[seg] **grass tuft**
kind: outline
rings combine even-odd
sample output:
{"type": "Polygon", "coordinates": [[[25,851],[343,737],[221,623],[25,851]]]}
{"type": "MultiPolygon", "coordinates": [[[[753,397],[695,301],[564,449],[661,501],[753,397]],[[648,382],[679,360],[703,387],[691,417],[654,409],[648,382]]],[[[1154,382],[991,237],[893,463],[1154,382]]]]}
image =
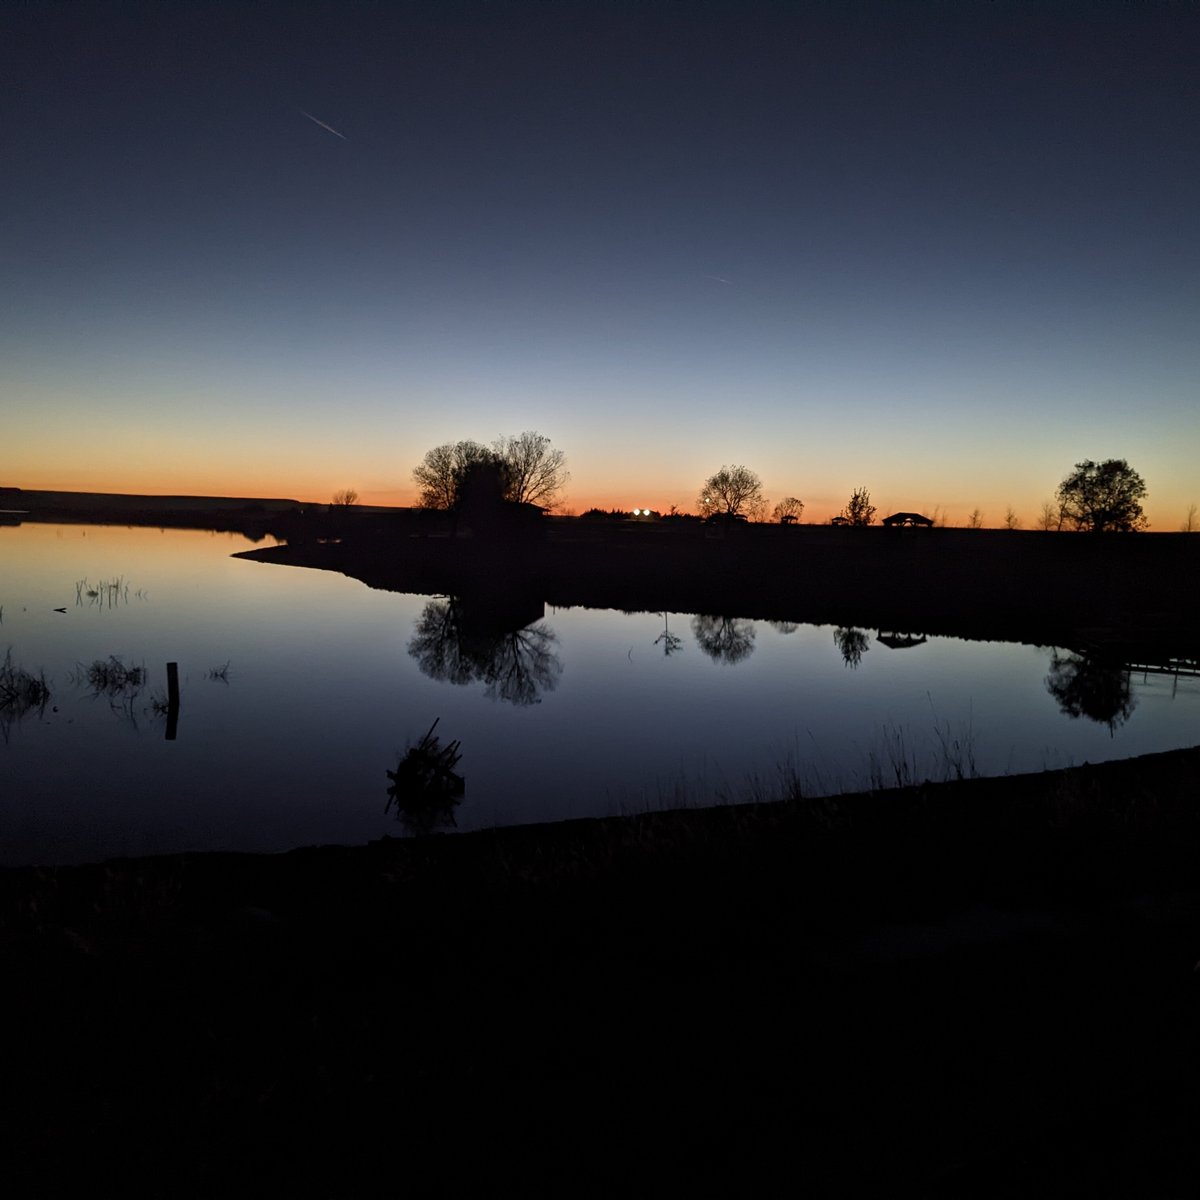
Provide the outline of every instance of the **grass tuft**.
{"type": "Polygon", "coordinates": [[[50,698],[50,689],[43,672],[36,675],[13,663],[10,647],[0,668],[0,730],[6,742],[11,724],[33,711],[42,712],[50,698]]]}

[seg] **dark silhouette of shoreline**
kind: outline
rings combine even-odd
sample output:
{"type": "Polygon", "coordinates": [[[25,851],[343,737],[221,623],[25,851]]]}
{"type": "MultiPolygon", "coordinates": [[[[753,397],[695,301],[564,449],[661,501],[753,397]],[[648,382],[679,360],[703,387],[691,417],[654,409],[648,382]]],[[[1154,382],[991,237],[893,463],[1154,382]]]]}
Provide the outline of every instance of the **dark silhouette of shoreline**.
{"type": "Polygon", "coordinates": [[[268,536],[284,514],[292,519],[301,516],[311,507],[293,499],[78,492],[0,488],[0,523],[10,525],[33,523],[89,524],[212,530],[218,532],[239,532],[256,541],[268,536]]]}
{"type": "Polygon", "coordinates": [[[316,1195],[372,1194],[402,1186],[458,1195],[510,1178],[579,1196],[645,1190],[769,1191],[787,1177],[817,1195],[878,1194],[905,1182],[921,1195],[1186,1195],[1195,1179],[1198,1078],[1195,861],[1200,847],[1196,749],[1067,771],[754,806],[681,811],[258,855],[208,854],[0,871],[0,940],[9,970],[2,1008],[13,1037],[6,1058],[8,1180],[19,1194],[58,1194],[119,1174],[126,1194],[210,1195],[229,1186],[316,1195]]]}
{"type": "Polygon", "coordinates": [[[1200,539],[1178,534],[1143,534],[1103,538],[1045,532],[766,526],[745,526],[716,532],[698,522],[590,522],[580,519],[546,519],[533,536],[487,539],[453,537],[439,514],[363,516],[335,528],[327,519],[287,518],[277,525],[287,544],[243,553],[247,559],[338,571],[379,589],[428,594],[535,594],[549,606],[730,614],[740,618],[887,629],[1103,651],[1131,658],[1193,654],[1200,640],[1194,621],[1195,596],[1200,595],[1200,539]]]}

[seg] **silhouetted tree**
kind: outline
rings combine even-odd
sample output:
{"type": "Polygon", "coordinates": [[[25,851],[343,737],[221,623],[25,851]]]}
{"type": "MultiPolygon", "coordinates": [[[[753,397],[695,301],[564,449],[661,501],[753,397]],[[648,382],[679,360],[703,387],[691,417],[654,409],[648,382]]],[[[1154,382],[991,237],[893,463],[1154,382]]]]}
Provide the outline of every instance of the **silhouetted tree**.
{"type": "Polygon", "coordinates": [[[773,509],[772,516],[775,521],[782,522],[788,517],[798,522],[805,507],[803,501],[795,497],[786,496],[773,509]]]}
{"type": "Polygon", "coordinates": [[[505,498],[511,501],[536,504],[546,508],[553,508],[570,477],[563,451],[552,448],[549,438],[532,431],[526,431],[519,435],[502,438],[493,443],[495,456],[506,465],[508,473],[508,486],[505,498]]]}
{"type": "Polygon", "coordinates": [[[869,640],[865,631],[853,627],[845,628],[840,627],[834,630],[833,638],[842,655],[845,665],[851,669],[857,669],[861,662],[863,654],[869,650],[869,640]]]}
{"type": "Polygon", "coordinates": [[[1063,657],[1054,652],[1046,683],[1047,689],[1057,701],[1062,712],[1074,718],[1084,717],[1108,726],[1111,733],[1128,719],[1136,705],[1132,692],[1129,669],[1121,664],[1107,663],[1095,657],[1073,654],[1063,657]]]}
{"type": "Polygon", "coordinates": [[[1061,530],[1063,519],[1061,512],[1051,501],[1044,501],[1041,508],[1037,526],[1044,531],[1052,531],[1061,530]]]}
{"type": "Polygon", "coordinates": [[[462,481],[466,470],[474,464],[496,462],[497,456],[495,452],[475,442],[467,440],[438,446],[427,452],[422,461],[413,471],[413,477],[421,489],[418,503],[421,507],[445,510],[455,508],[459,504],[462,481]]]}
{"type": "Polygon", "coordinates": [[[716,514],[752,517],[759,516],[765,507],[762,482],[755,472],[742,465],[724,466],[706,481],[698,499],[701,515],[706,517],[716,514]]]}
{"type": "Polygon", "coordinates": [[[692,622],[692,631],[702,651],[719,663],[735,664],[747,658],[754,650],[756,631],[753,622],[724,616],[696,615],[692,622]]]}
{"type": "Polygon", "coordinates": [[[1200,524],[1197,517],[1197,505],[1193,503],[1189,507],[1186,514],[1184,522],[1180,525],[1180,532],[1193,533],[1200,529],[1200,524]]]}
{"type": "Polygon", "coordinates": [[[968,516],[967,525],[967,529],[979,529],[983,527],[983,514],[977,506],[968,516]]]}
{"type": "Polygon", "coordinates": [[[357,505],[359,498],[359,493],[354,489],[348,488],[333,492],[330,503],[332,507],[351,507],[357,505]]]}
{"type": "Polygon", "coordinates": [[[1008,530],[1019,530],[1022,523],[1012,507],[1007,506],[1004,521],[1004,527],[1008,530]]]}
{"type": "Polygon", "coordinates": [[[1139,474],[1131,468],[1125,460],[1111,459],[1099,464],[1089,460],[1079,463],[1058,489],[1057,496],[1063,517],[1077,529],[1098,532],[1132,532],[1148,526],[1140,502],[1146,494],[1146,486],[1139,474]]]}
{"type": "Polygon", "coordinates": [[[858,488],[853,493],[847,505],[840,514],[853,526],[869,526],[872,522],[877,511],[875,506],[871,504],[869,491],[865,488],[858,488]]]}
{"type": "Polygon", "coordinates": [[[444,444],[429,451],[412,474],[420,488],[419,503],[423,508],[454,509],[461,503],[463,482],[468,471],[481,465],[498,466],[504,471],[503,499],[553,507],[570,476],[565,467],[565,455],[551,446],[549,439],[535,432],[528,431],[519,435],[500,438],[489,448],[470,440],[444,444]]]}

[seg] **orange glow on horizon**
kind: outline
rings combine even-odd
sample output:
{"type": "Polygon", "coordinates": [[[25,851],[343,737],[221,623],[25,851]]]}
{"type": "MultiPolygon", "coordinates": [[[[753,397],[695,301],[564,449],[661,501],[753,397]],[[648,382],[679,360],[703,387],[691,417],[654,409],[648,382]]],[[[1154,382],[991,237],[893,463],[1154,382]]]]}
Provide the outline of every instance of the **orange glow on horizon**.
{"type": "MultiPolygon", "coordinates": [[[[410,507],[417,503],[417,490],[412,485],[374,488],[354,482],[352,471],[324,481],[281,466],[256,472],[253,477],[240,473],[220,477],[202,470],[171,472],[147,469],[114,475],[111,469],[91,465],[75,469],[36,469],[0,478],[0,485],[40,491],[91,492],[140,495],[293,500],[302,504],[325,504],[341,487],[355,487],[362,505],[410,507]]],[[[695,490],[668,486],[658,489],[641,487],[567,490],[555,513],[577,516],[591,509],[629,511],[646,506],[665,515],[675,506],[677,513],[698,512],[695,490]]],[[[910,495],[871,494],[877,507],[876,522],[895,510],[920,512],[950,527],[967,528],[973,509],[980,509],[983,528],[1003,528],[1008,502],[981,496],[979,503],[922,503],[910,495]]],[[[1158,498],[1150,496],[1145,506],[1150,532],[1177,532],[1188,517],[1189,500],[1172,496],[1158,498]]],[[[846,493],[805,496],[801,524],[825,524],[843,509],[851,488],[846,493]]],[[[1039,528],[1042,500],[1052,499],[1052,489],[1035,503],[1012,504],[1022,530],[1039,528]]],[[[789,489],[766,489],[768,512],[789,489]]]]}

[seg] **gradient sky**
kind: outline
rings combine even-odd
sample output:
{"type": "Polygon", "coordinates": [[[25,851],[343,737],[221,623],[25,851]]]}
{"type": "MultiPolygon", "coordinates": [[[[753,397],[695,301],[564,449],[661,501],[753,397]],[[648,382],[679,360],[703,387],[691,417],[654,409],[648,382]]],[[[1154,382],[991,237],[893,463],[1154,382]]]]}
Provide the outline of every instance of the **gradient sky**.
{"type": "Polygon", "coordinates": [[[1192,4],[500,3],[208,5],[5,5],[0,23],[0,482],[24,487],[327,497],[350,485],[369,503],[409,503],[412,468],[433,444],[538,429],[569,456],[568,506],[693,506],[702,480],[723,464],[744,463],[761,474],[771,500],[793,493],[822,521],[864,484],[881,510],[940,508],[960,524],[976,505],[997,525],[1009,503],[1029,522],[1077,460],[1125,457],[1146,479],[1152,528],[1176,529],[1200,490],[1200,7],[1192,4]]]}

